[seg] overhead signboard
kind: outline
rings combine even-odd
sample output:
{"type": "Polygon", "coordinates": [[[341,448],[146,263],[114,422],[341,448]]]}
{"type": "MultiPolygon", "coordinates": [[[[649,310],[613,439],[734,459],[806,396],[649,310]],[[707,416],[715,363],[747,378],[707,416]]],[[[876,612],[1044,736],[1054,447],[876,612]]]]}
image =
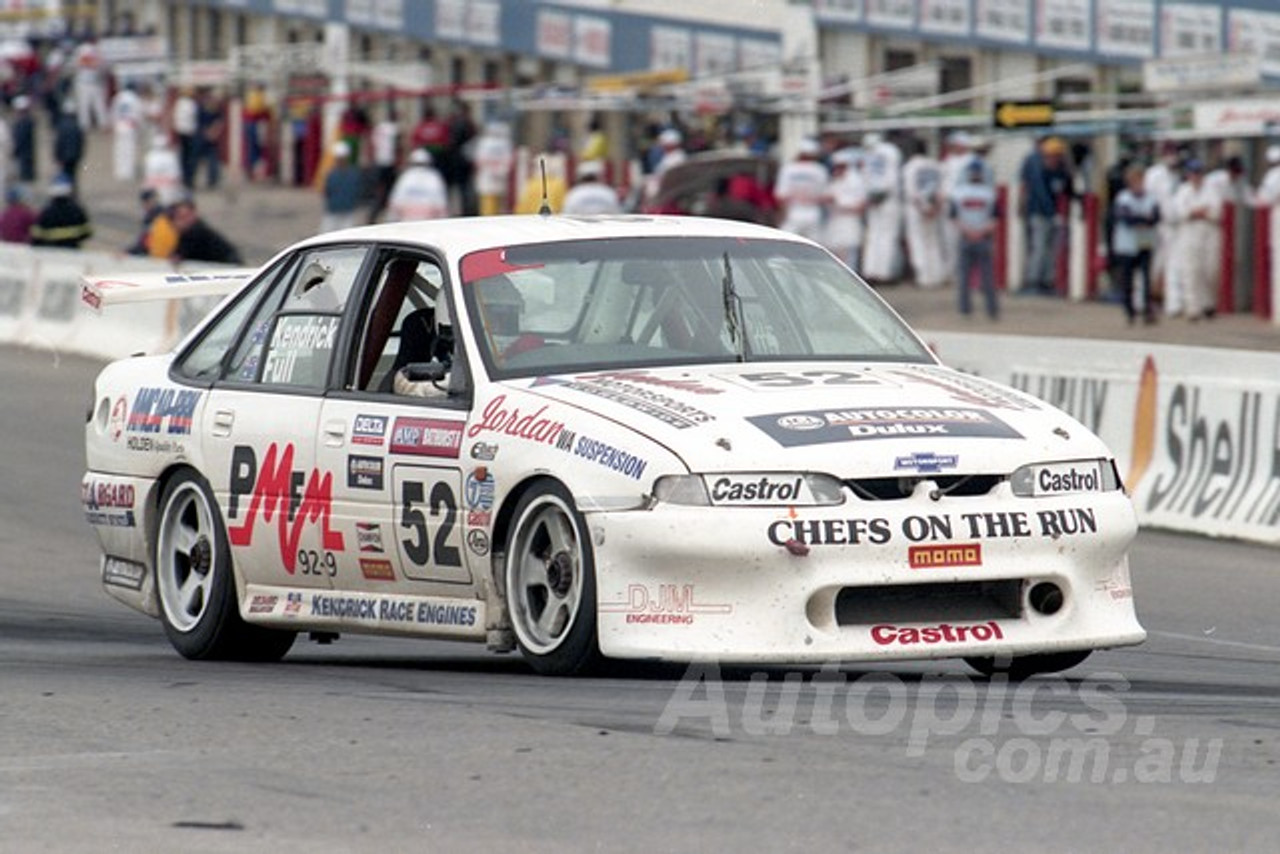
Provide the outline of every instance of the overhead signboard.
{"type": "Polygon", "coordinates": [[[1018,101],[1002,100],[996,102],[994,110],[994,121],[996,126],[1003,129],[1012,129],[1026,127],[1041,127],[1053,125],[1055,118],[1055,107],[1051,101],[1018,101]]]}
{"type": "Polygon", "coordinates": [[[1273,98],[1248,100],[1244,99],[1195,103],[1192,107],[1194,130],[1226,137],[1260,136],[1271,133],[1280,125],[1280,104],[1273,98]]]}
{"type": "Polygon", "coordinates": [[[1169,93],[1195,91],[1239,90],[1258,86],[1261,82],[1261,63],[1257,53],[1213,53],[1149,60],[1143,64],[1144,90],[1151,93],[1169,93]]]}

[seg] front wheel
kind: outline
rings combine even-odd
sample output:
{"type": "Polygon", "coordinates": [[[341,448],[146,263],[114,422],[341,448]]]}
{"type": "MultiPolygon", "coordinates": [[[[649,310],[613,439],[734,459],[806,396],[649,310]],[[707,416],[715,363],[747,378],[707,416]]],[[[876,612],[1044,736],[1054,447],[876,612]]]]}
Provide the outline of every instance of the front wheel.
{"type": "Polygon", "coordinates": [[[208,484],[193,472],[184,472],[171,479],[161,496],[159,520],[155,541],[155,569],[162,621],[170,642],[185,658],[272,661],[282,658],[293,644],[295,634],[246,624],[239,615],[229,546],[225,529],[208,484]]]}
{"type": "Polygon", "coordinates": [[[981,674],[988,677],[998,674],[1005,675],[1010,681],[1019,681],[1037,674],[1055,673],[1066,670],[1083,662],[1090,654],[1092,650],[1075,650],[1066,652],[1035,654],[1022,656],[986,657],[965,657],[966,663],[981,674]]]}
{"type": "Polygon", "coordinates": [[[546,480],[533,485],[518,501],[507,540],[505,555],[505,588],[512,625],[523,656],[537,672],[547,675],[567,676],[585,673],[603,662],[598,648],[593,554],[584,519],[576,509],[568,491],[557,482],[546,480]]]}

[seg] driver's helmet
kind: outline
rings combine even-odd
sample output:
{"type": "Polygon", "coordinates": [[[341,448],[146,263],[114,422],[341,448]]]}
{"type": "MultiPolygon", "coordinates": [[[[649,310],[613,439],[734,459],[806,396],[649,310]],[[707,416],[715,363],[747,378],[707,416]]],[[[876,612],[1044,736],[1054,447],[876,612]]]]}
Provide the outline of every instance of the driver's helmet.
{"type": "Polygon", "coordinates": [[[486,329],[491,336],[501,339],[512,338],[520,334],[520,321],[524,306],[524,300],[517,288],[505,275],[497,275],[477,283],[477,295],[486,329]]]}

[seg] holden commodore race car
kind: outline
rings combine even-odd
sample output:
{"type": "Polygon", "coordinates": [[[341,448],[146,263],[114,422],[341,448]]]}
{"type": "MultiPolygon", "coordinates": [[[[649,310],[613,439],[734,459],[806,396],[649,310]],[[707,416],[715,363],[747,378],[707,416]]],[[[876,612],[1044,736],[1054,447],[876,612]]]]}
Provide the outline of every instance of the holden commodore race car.
{"type": "Polygon", "coordinates": [[[252,274],[194,276],[183,282],[85,280],[84,297],[93,306],[225,291],[220,304],[170,353],[116,360],[97,377],[87,428],[83,506],[102,546],[101,579],[111,596],[160,620],[172,645],[187,658],[280,659],[300,632],[325,641],[346,632],[471,641],[522,654],[539,673],[585,673],[605,659],[792,663],[958,657],[984,672],[1046,673],[1075,665],[1094,649],[1141,643],[1126,558],[1137,521],[1109,450],[1079,422],[1033,397],[945,367],[876,293],[822,247],[765,226],[690,217],[583,218],[535,216],[387,224],[322,234],[290,247],[252,274]]]}

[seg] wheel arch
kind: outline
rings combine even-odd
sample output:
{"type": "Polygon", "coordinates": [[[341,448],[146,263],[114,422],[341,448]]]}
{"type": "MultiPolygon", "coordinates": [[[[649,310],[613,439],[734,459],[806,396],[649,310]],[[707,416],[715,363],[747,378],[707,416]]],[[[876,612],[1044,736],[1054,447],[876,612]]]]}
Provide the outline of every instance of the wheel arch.
{"type": "Polygon", "coordinates": [[[574,509],[581,512],[571,489],[559,478],[547,471],[536,471],[529,473],[507,492],[495,515],[490,537],[491,543],[487,577],[486,582],[490,593],[489,597],[496,617],[495,627],[509,636],[509,644],[503,641],[501,648],[514,649],[514,636],[511,632],[511,620],[504,582],[506,544],[516,509],[524,495],[544,483],[559,484],[574,500],[574,509]]]}

